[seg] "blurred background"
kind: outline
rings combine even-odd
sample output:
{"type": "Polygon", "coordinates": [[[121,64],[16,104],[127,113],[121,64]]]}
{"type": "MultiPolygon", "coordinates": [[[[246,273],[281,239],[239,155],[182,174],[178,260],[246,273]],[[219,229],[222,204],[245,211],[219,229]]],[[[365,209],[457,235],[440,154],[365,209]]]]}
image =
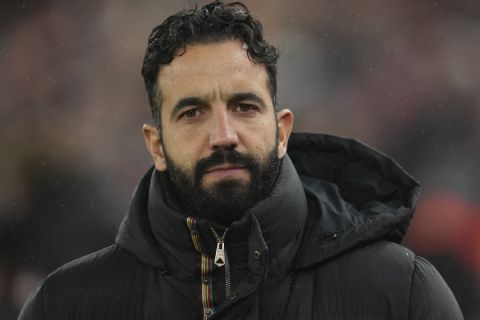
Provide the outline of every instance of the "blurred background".
{"type": "MultiPolygon", "coordinates": [[[[296,116],[295,130],[328,133],[357,138],[391,155],[423,184],[423,193],[417,213],[404,244],[433,262],[453,290],[467,319],[480,319],[480,96],[480,2],[475,0],[366,0],[278,0],[264,1],[244,0],[264,25],[267,39],[278,47],[282,54],[279,64],[279,100],[281,105],[292,109],[296,116]]],[[[161,0],[37,1],[0,0],[0,319],[15,319],[29,292],[41,278],[67,261],[112,243],[118,226],[125,212],[133,189],[150,164],[143,142],[141,124],[151,122],[140,72],[147,37],[153,26],[180,9],[194,7],[196,1],[161,0]]]]}

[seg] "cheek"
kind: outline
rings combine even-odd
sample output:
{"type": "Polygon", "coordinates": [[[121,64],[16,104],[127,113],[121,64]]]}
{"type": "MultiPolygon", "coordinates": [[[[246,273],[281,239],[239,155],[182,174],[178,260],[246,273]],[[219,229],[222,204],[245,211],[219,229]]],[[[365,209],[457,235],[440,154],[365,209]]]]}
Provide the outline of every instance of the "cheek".
{"type": "Polygon", "coordinates": [[[258,122],[256,124],[248,127],[247,130],[246,135],[248,135],[248,143],[252,148],[254,150],[255,154],[259,155],[263,158],[270,152],[275,145],[276,137],[276,130],[275,125],[277,124],[270,119],[266,119],[258,122]]]}
{"type": "Polygon", "coordinates": [[[195,166],[201,155],[198,139],[198,137],[181,135],[177,135],[173,137],[168,137],[168,136],[164,138],[164,145],[169,158],[175,163],[175,165],[190,173],[192,172],[195,166]]]}
{"type": "Polygon", "coordinates": [[[274,119],[272,115],[268,114],[270,115],[263,115],[257,119],[251,122],[244,124],[245,128],[252,132],[256,132],[257,136],[259,134],[258,138],[269,138],[274,135],[276,123],[276,119],[274,119]]]}

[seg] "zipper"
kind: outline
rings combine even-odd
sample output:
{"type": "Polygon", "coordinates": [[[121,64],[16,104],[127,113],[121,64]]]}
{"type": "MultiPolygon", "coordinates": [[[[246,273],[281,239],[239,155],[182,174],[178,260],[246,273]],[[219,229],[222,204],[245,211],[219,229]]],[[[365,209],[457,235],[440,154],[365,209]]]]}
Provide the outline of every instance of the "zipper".
{"type": "Polygon", "coordinates": [[[209,316],[215,312],[214,308],[213,297],[213,290],[211,280],[211,272],[213,269],[213,262],[210,256],[207,254],[205,249],[201,241],[198,233],[195,219],[191,217],[187,217],[186,222],[191,234],[192,242],[196,251],[200,253],[201,261],[201,298],[203,313],[203,320],[207,320],[209,316]]]}
{"type": "Polygon", "coordinates": [[[215,254],[214,263],[219,267],[225,267],[225,295],[227,300],[231,294],[231,279],[229,262],[227,253],[225,247],[225,237],[229,229],[226,228],[222,236],[223,237],[219,237],[217,233],[213,227],[209,226],[211,231],[217,242],[216,252],[215,254]]]}

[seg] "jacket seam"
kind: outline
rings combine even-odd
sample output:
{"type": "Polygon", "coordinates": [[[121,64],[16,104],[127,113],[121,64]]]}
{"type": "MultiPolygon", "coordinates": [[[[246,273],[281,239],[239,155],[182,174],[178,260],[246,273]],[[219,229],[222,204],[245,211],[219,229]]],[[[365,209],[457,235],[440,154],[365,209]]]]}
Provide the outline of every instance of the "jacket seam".
{"type": "Polygon", "coordinates": [[[407,319],[410,319],[412,299],[414,282],[416,269],[417,269],[416,259],[416,255],[415,254],[413,261],[413,270],[411,275],[410,288],[409,296],[408,305],[407,319]]]}

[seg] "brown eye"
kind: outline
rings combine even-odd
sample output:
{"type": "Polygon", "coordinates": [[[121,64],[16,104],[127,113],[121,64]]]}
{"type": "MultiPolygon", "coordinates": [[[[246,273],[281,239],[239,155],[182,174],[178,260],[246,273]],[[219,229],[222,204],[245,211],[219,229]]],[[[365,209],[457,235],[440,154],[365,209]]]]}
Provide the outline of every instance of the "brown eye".
{"type": "Polygon", "coordinates": [[[180,118],[190,118],[188,119],[194,118],[200,116],[200,111],[197,109],[191,109],[181,114],[180,118]]]}
{"type": "Polygon", "coordinates": [[[255,111],[258,108],[254,105],[248,104],[238,104],[234,106],[234,111],[243,113],[255,111]]]}

